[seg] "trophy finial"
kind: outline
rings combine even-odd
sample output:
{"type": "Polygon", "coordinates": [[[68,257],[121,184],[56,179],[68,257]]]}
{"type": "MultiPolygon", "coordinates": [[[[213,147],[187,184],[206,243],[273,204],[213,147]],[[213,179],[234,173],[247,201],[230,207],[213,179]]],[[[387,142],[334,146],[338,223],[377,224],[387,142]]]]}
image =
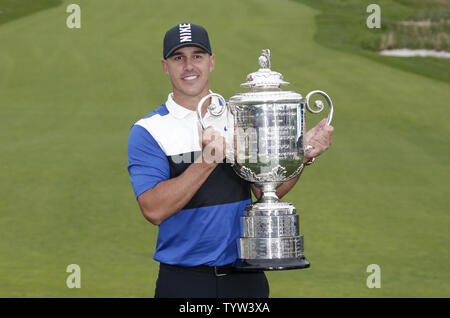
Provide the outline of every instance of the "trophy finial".
{"type": "Polygon", "coordinates": [[[270,55],[270,49],[263,49],[259,58],[259,64],[261,68],[265,69],[269,69],[271,68],[270,55]]]}
{"type": "Polygon", "coordinates": [[[271,90],[279,88],[283,86],[289,85],[289,83],[283,80],[283,76],[279,73],[271,70],[271,61],[270,59],[271,53],[270,49],[262,49],[258,60],[260,67],[258,71],[251,73],[247,75],[247,81],[241,84],[242,87],[248,87],[253,90],[253,89],[262,90],[271,90]]]}

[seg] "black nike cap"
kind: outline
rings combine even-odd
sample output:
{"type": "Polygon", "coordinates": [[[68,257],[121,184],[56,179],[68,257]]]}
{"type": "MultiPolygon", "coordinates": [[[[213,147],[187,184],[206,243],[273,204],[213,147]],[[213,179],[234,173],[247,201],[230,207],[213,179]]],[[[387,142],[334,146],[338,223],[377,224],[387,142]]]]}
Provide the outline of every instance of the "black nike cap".
{"type": "Polygon", "coordinates": [[[163,48],[163,56],[165,60],[175,51],[180,48],[188,46],[194,46],[199,47],[203,49],[212,55],[210,43],[207,31],[202,27],[202,26],[190,23],[182,23],[175,26],[166,32],[164,39],[163,48]]]}

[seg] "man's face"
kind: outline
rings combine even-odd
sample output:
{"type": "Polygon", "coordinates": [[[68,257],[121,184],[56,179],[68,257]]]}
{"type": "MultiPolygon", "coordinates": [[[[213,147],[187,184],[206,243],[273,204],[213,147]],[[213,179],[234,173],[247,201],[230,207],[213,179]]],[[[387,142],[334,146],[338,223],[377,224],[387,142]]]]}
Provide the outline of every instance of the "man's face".
{"type": "Polygon", "coordinates": [[[207,52],[200,48],[196,47],[184,47],[177,50],[169,57],[165,60],[162,60],[162,63],[164,71],[170,78],[172,83],[174,94],[181,97],[202,97],[209,92],[209,74],[214,68],[215,55],[210,56],[207,52]]]}

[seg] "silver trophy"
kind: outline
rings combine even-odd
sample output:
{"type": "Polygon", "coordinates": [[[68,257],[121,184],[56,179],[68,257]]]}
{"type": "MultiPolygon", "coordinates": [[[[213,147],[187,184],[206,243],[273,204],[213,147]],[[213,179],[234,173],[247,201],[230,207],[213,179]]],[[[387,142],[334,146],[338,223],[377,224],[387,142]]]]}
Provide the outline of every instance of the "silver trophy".
{"type": "Polygon", "coordinates": [[[235,94],[227,103],[221,95],[212,93],[204,97],[198,104],[198,118],[203,129],[207,128],[201,114],[204,102],[214,96],[221,100],[219,104],[211,103],[206,110],[213,116],[225,116],[231,137],[227,139],[232,146],[227,149],[226,160],[231,163],[235,172],[242,178],[253,183],[261,189],[261,196],[258,201],[246,206],[246,216],[241,217],[241,236],[238,243],[239,257],[234,266],[242,270],[277,270],[307,268],[310,264],[304,256],[303,235],[299,235],[299,217],[294,206],[290,203],[280,201],[276,194],[277,187],[285,181],[297,176],[304,167],[303,161],[305,152],[310,148],[302,143],[305,132],[305,106],[311,113],[319,113],[325,108],[322,100],[315,100],[314,109],[310,107],[310,96],[317,94],[322,95],[329,105],[327,125],[331,123],[333,112],[333,103],[325,92],[317,90],[312,91],[303,98],[301,94],[290,91],[284,91],[279,87],[289,85],[279,72],[271,71],[270,50],[264,49],[259,59],[260,70],[248,75],[247,81],[240,86],[250,88],[250,92],[235,94]]]}

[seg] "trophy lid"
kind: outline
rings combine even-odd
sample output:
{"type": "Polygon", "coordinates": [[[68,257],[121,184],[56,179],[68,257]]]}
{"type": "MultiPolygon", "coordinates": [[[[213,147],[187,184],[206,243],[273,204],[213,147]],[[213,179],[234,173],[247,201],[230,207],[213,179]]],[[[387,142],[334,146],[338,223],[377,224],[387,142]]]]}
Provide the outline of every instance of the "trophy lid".
{"type": "Polygon", "coordinates": [[[264,90],[276,88],[280,88],[280,86],[286,86],[291,83],[284,81],[281,73],[277,72],[271,70],[270,51],[269,49],[263,49],[260,56],[258,60],[260,67],[259,71],[248,74],[247,78],[247,82],[241,84],[240,86],[249,88],[252,90],[264,90]]]}
{"type": "Polygon", "coordinates": [[[263,49],[258,60],[260,67],[258,71],[248,74],[246,82],[241,84],[240,86],[250,88],[250,91],[246,93],[240,93],[230,98],[230,102],[240,104],[251,104],[265,102],[298,102],[303,99],[300,94],[288,91],[282,91],[280,87],[289,85],[290,83],[283,80],[282,74],[271,70],[270,51],[269,49],[263,49]]]}

